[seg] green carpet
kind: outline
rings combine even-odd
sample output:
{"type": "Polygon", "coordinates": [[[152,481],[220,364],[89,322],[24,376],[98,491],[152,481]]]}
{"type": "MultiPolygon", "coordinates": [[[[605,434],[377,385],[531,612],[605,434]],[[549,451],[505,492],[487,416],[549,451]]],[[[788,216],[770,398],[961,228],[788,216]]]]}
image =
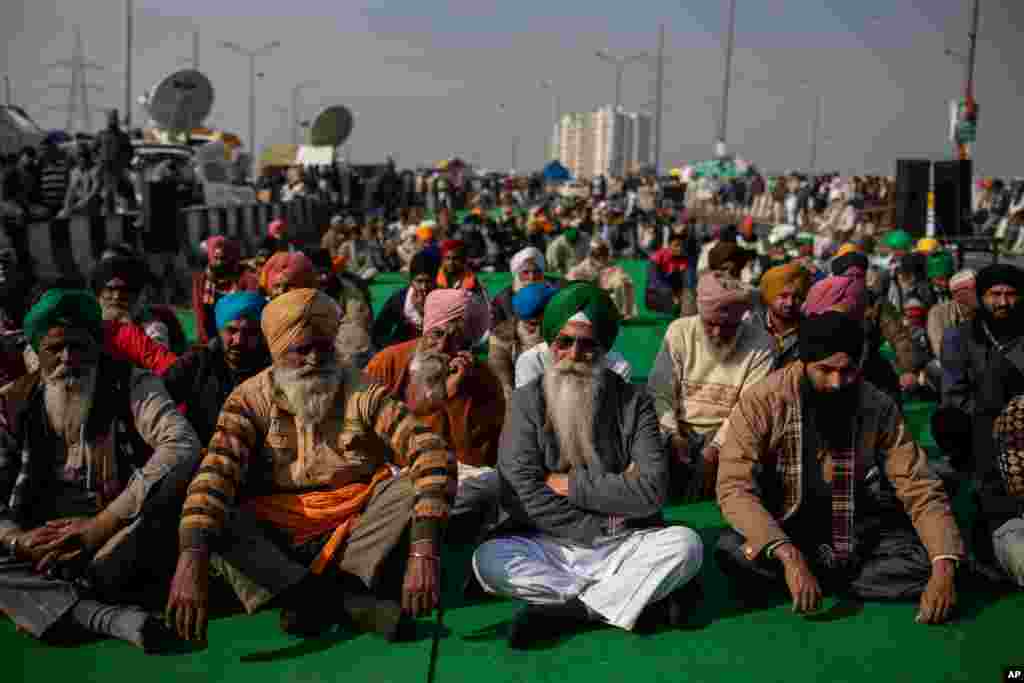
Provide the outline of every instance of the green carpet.
{"type": "MultiPolygon", "coordinates": [[[[705,543],[704,600],[685,629],[642,638],[607,627],[570,635],[555,646],[527,653],[508,651],[503,634],[519,606],[507,600],[464,606],[458,589],[467,568],[468,549],[448,550],[445,565],[445,615],[436,680],[440,683],[490,683],[535,681],[596,683],[636,678],[637,683],[689,681],[744,683],[751,681],[798,683],[861,681],[867,682],[998,681],[1003,667],[1024,664],[1024,656],[1014,655],[1018,633],[1013,625],[1024,600],[1017,594],[999,598],[975,594],[961,595],[961,618],[946,626],[930,627],[914,624],[915,604],[875,604],[853,607],[826,602],[829,611],[816,617],[796,617],[784,603],[769,609],[745,610],[733,602],[710,553],[724,523],[713,503],[667,508],[669,519],[699,529],[705,543]]],[[[250,616],[221,617],[211,624],[209,648],[186,655],[150,657],[120,642],[106,641],[71,647],[45,647],[16,632],[9,621],[0,622],[0,647],[14,667],[2,680],[77,680],[116,681],[127,675],[151,683],[211,680],[262,683],[341,681],[423,681],[426,677],[433,620],[420,621],[415,642],[390,646],[373,637],[342,634],[305,642],[279,633],[276,612],[250,616]]],[[[668,321],[644,312],[640,321],[625,326],[616,347],[633,362],[635,376],[646,377],[668,321]]],[[[932,405],[923,402],[905,406],[910,427],[923,446],[933,446],[926,424],[932,405]]],[[[403,281],[385,274],[372,286],[376,307],[403,281]]],[[[508,274],[483,276],[492,294],[509,282],[508,274]]],[[[643,262],[628,263],[640,294],[643,290],[643,262]]],[[[960,499],[955,507],[963,511],[966,501],[960,499]]]]}

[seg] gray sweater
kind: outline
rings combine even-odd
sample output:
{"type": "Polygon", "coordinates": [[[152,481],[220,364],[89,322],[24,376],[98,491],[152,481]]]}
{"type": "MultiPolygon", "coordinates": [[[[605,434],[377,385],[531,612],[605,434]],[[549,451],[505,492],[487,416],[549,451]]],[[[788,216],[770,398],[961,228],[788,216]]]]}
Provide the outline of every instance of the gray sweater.
{"type": "Polygon", "coordinates": [[[502,492],[502,506],[508,518],[498,533],[539,532],[585,544],[620,530],[624,521],[626,527],[645,527],[661,522],[660,511],[666,500],[669,480],[668,460],[652,401],[644,387],[626,383],[615,373],[605,369],[603,387],[596,399],[595,431],[596,461],[586,468],[574,468],[569,475],[569,497],[558,496],[545,484],[545,477],[558,469],[559,457],[557,440],[546,418],[546,408],[541,380],[529,383],[513,393],[501,440],[498,461],[502,492]]]}

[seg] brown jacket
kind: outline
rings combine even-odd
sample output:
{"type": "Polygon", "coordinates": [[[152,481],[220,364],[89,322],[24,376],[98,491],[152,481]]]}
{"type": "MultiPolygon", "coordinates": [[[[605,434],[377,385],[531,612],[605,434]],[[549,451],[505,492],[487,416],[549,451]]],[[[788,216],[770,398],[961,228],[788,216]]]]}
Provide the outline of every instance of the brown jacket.
{"type": "MultiPolygon", "coordinates": [[[[458,462],[475,466],[493,466],[497,463],[498,445],[506,410],[505,396],[501,383],[487,365],[477,363],[467,375],[458,396],[445,402],[444,411],[420,419],[431,431],[445,439],[455,452],[458,462]]],[[[402,401],[409,381],[409,367],[416,350],[419,340],[414,340],[390,346],[376,354],[365,370],[367,376],[376,382],[386,385],[392,397],[402,401]]]]}
{"type": "MultiPolygon", "coordinates": [[[[801,473],[803,431],[801,421],[800,381],[804,373],[804,363],[798,361],[770,376],[744,393],[730,416],[730,430],[721,450],[717,486],[718,501],[725,519],[747,540],[744,551],[748,557],[758,557],[767,545],[786,538],[781,523],[795,514],[801,503],[803,484],[801,473]],[[781,477],[780,500],[769,500],[763,494],[762,477],[773,476],[781,477]]],[[[860,422],[860,440],[856,447],[856,473],[867,473],[877,464],[894,489],[930,556],[947,555],[962,556],[964,551],[961,537],[941,482],[929,469],[925,452],[912,440],[898,406],[888,397],[869,383],[863,383],[857,412],[860,422]]],[[[827,454],[822,462],[826,482],[832,479],[832,459],[827,454]]]]}

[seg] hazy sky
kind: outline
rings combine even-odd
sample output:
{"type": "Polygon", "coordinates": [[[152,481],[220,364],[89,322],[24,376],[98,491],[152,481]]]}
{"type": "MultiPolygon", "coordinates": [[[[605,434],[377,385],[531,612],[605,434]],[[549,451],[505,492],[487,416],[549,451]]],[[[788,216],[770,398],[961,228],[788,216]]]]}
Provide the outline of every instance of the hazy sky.
{"type": "MultiPolygon", "coordinates": [[[[666,24],[667,80],[663,164],[672,164],[709,157],[721,82],[724,3],[710,0],[520,0],[511,3],[480,0],[194,0],[136,0],[135,96],[177,68],[190,55],[192,27],[201,29],[201,67],[217,89],[212,123],[248,137],[248,61],[216,45],[227,39],[251,48],[279,39],[283,45],[256,67],[266,75],[257,85],[257,144],[291,141],[288,119],[274,107],[289,106],[291,84],[312,78],[321,84],[304,92],[303,119],[325,104],[344,103],[356,113],[351,152],[358,161],[375,161],[392,152],[403,166],[457,154],[491,167],[508,168],[516,144],[518,168],[538,168],[551,130],[551,93],[538,88],[541,78],[556,82],[562,111],[587,110],[613,100],[613,69],[592,55],[597,48],[621,54],[655,51],[658,22],[666,24]]],[[[962,92],[963,67],[942,53],[946,47],[966,52],[970,2],[965,0],[739,0],[734,71],[739,74],[730,103],[729,142],[735,153],[771,169],[807,166],[814,93],[824,98],[820,167],[892,173],[896,157],[948,157],[948,101],[962,92]],[[800,89],[800,81],[813,82],[813,89],[800,89]]],[[[95,106],[123,106],[123,0],[1,0],[0,32],[15,98],[45,127],[63,127],[66,115],[47,108],[66,104],[67,93],[50,85],[69,82],[69,74],[46,66],[71,55],[74,25],[81,27],[87,57],[107,67],[89,77],[105,91],[91,94],[95,106]]],[[[981,132],[975,154],[980,173],[1024,174],[1018,158],[1024,101],[1017,73],[1024,64],[1024,1],[983,0],[977,74],[981,132]]],[[[653,103],[653,68],[638,63],[627,67],[623,105],[640,110],[653,103]]]]}

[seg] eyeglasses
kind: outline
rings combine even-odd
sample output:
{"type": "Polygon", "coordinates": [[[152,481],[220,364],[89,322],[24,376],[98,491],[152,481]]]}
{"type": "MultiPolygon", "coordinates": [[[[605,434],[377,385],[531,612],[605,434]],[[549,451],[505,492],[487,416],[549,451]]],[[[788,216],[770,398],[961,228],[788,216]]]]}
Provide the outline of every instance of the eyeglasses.
{"type": "Polygon", "coordinates": [[[334,339],[324,338],[323,339],[315,340],[298,345],[294,345],[288,348],[287,353],[300,357],[307,357],[314,352],[320,355],[327,355],[335,352],[334,339]]]}
{"type": "Polygon", "coordinates": [[[463,327],[459,325],[436,327],[427,332],[425,336],[432,341],[439,343],[443,342],[450,338],[455,339],[461,339],[464,333],[463,327]]]}
{"type": "Polygon", "coordinates": [[[596,340],[589,337],[575,337],[567,335],[560,335],[553,341],[553,346],[560,351],[567,351],[575,346],[582,354],[587,355],[594,354],[598,348],[596,340]]]}

